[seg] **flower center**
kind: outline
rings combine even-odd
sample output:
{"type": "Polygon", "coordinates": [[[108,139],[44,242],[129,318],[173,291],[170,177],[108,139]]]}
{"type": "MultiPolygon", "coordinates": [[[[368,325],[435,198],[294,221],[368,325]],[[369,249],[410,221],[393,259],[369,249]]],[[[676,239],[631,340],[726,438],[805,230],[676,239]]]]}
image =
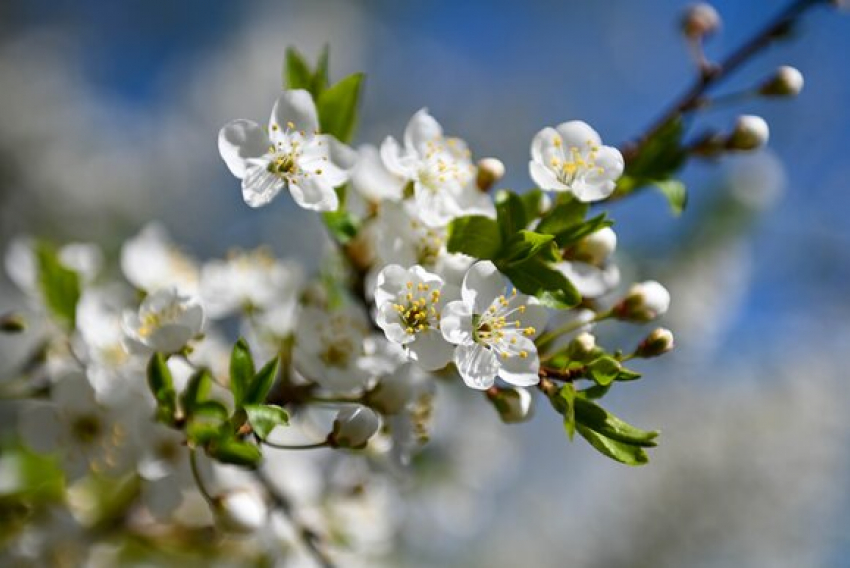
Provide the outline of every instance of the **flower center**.
{"type": "Polygon", "coordinates": [[[590,140],[586,142],[587,149],[583,149],[576,146],[571,146],[565,151],[562,146],[562,141],[559,137],[554,139],[554,146],[560,150],[561,157],[553,156],[550,161],[550,165],[559,181],[566,185],[573,183],[577,178],[583,177],[593,172],[601,175],[605,171],[603,167],[596,165],[596,160],[600,147],[590,140]]]}
{"type": "Polygon", "coordinates": [[[74,439],[83,445],[89,445],[95,442],[101,434],[102,430],[102,425],[96,416],[90,415],[81,415],[73,419],[70,426],[71,433],[74,439]]]}
{"type": "Polygon", "coordinates": [[[536,333],[536,329],[532,327],[523,327],[520,316],[525,312],[527,308],[525,304],[516,304],[516,290],[512,290],[509,298],[502,294],[489,307],[484,314],[474,314],[472,319],[473,339],[476,343],[480,344],[497,353],[504,359],[516,354],[521,358],[528,358],[528,352],[524,350],[517,351],[514,346],[518,343],[518,337],[522,335],[530,337],[536,333]]]}
{"type": "Polygon", "coordinates": [[[407,292],[400,296],[401,302],[394,305],[403,326],[408,334],[412,334],[426,330],[438,324],[439,314],[435,306],[440,300],[440,290],[432,290],[429,284],[423,283],[414,284],[411,280],[406,283],[407,292]]]}
{"type": "Polygon", "coordinates": [[[344,368],[348,366],[351,355],[354,349],[350,341],[342,340],[329,344],[326,349],[319,354],[320,359],[327,367],[333,367],[344,368]]]}

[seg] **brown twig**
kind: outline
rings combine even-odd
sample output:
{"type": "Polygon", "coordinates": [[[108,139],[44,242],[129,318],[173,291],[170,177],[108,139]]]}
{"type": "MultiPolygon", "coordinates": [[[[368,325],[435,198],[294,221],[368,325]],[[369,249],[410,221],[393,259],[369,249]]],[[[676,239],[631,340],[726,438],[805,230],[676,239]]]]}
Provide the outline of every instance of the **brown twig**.
{"type": "MultiPolygon", "coordinates": [[[[623,155],[627,162],[634,159],[651,139],[656,135],[671,121],[684,114],[701,106],[705,92],[720,82],[790,29],[794,22],[810,8],[818,4],[825,4],[828,0],[795,0],[757,32],[720,62],[715,65],[703,68],[690,87],[654,122],[635,141],[625,144],[622,149],[623,155]]],[[[615,194],[613,200],[629,194],[615,194]]]]}

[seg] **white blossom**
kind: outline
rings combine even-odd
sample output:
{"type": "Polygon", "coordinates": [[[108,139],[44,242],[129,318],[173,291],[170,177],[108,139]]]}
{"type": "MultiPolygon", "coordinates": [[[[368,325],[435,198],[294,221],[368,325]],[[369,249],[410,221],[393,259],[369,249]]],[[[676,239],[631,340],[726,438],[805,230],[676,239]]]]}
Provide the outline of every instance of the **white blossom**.
{"type": "Polygon", "coordinates": [[[195,260],[188,256],[174,245],[164,227],[157,223],[149,223],[138,234],[125,242],[121,251],[121,267],[125,277],[135,287],[148,293],[152,293],[163,288],[176,288],[185,294],[193,294],[197,292],[199,273],[195,260]]]}
{"type": "Polygon", "coordinates": [[[534,299],[518,293],[514,290],[508,292],[508,282],[490,261],[481,261],[471,266],[463,282],[461,300],[448,303],[443,310],[441,329],[445,339],[456,345],[454,361],[465,383],[472,388],[484,390],[492,386],[497,375],[507,382],[517,386],[530,386],[538,383],[539,362],[534,339],[542,330],[545,325],[547,316],[545,308],[534,299]]]}
{"type": "Polygon", "coordinates": [[[470,157],[470,153],[464,141],[456,138],[445,138],[441,126],[425,109],[421,109],[410,120],[405,130],[403,146],[390,136],[382,143],[380,151],[383,162],[389,171],[413,183],[414,199],[422,221],[431,226],[443,226],[457,216],[475,214],[495,216],[495,211],[489,196],[479,191],[475,184],[477,170],[470,157]]]}
{"type": "Polygon", "coordinates": [[[335,211],[340,205],[334,188],[346,182],[349,176],[348,170],[355,160],[354,152],[331,136],[319,133],[319,123],[315,104],[310,94],[304,90],[290,90],[282,93],[274,105],[267,131],[253,121],[241,119],[230,122],[221,129],[218,140],[220,154],[233,175],[242,180],[243,199],[251,207],[265,206],[283,189],[287,189],[300,207],[317,211],[335,211]]]}
{"type": "Polygon", "coordinates": [[[267,250],[261,248],[253,251],[236,251],[223,260],[213,260],[205,263],[201,270],[200,283],[200,293],[206,314],[209,318],[219,318],[232,314],[240,309],[259,310],[264,311],[283,303],[288,304],[293,313],[303,278],[300,266],[294,263],[276,260],[267,250]]]}
{"type": "Polygon", "coordinates": [[[360,405],[346,407],[338,412],[333,424],[333,430],[329,437],[331,444],[336,447],[356,449],[365,447],[369,440],[379,429],[381,422],[379,415],[369,408],[360,405]]]}
{"type": "Polygon", "coordinates": [[[349,392],[365,386],[371,376],[370,362],[366,355],[364,344],[368,334],[368,322],[363,312],[352,306],[330,311],[308,306],[302,310],[295,336],[294,361],[296,369],[305,377],[334,392],[349,392]]]}
{"type": "Polygon", "coordinates": [[[137,312],[125,311],[123,322],[124,329],[130,348],[144,353],[153,351],[172,353],[182,350],[200,331],[204,322],[203,308],[196,298],[182,295],[174,288],[158,290],[145,299],[137,312]]]}
{"type": "Polygon", "coordinates": [[[446,302],[458,293],[453,286],[444,284],[443,279],[417,265],[409,269],[393,264],[384,268],[378,275],[374,297],[377,311],[376,322],[384,331],[388,339],[405,347],[412,358],[425,370],[436,370],[444,367],[451,359],[453,349],[440,332],[440,313],[446,302]]]}
{"type": "Polygon", "coordinates": [[[569,121],[561,124],[554,128],[548,127],[537,133],[532,141],[529,168],[530,176],[541,189],[559,192],[570,192],[581,202],[591,202],[607,198],[614,190],[616,181],[624,170],[624,159],[616,148],[603,145],[597,132],[587,124],[581,121],[569,121]]]}
{"type": "Polygon", "coordinates": [[[240,488],[229,490],[215,498],[213,504],[216,519],[221,527],[226,530],[238,533],[252,533],[265,525],[268,515],[268,506],[257,490],[250,486],[240,488]]]}

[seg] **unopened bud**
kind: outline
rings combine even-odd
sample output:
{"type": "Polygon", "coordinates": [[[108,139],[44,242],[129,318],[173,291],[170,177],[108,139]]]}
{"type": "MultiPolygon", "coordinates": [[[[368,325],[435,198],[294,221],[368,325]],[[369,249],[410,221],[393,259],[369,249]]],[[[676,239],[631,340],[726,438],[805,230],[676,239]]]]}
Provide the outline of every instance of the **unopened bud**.
{"type": "Polygon", "coordinates": [[[26,330],[26,323],[21,314],[9,313],[0,316],[0,331],[7,333],[20,333],[26,330]]]}
{"type": "Polygon", "coordinates": [[[672,332],[665,328],[657,328],[650,333],[638,346],[635,351],[634,356],[642,358],[650,358],[660,356],[674,348],[674,338],[672,332]]]}
{"type": "Polygon", "coordinates": [[[617,240],[616,233],[609,227],[603,227],[603,228],[589,235],[580,241],[575,248],[575,258],[597,266],[602,264],[616,250],[617,240]]]}
{"type": "Polygon", "coordinates": [[[477,172],[476,185],[483,193],[492,188],[494,184],[500,180],[505,175],[505,168],[503,164],[498,158],[484,158],[478,161],[477,166],[477,172]]]}
{"type": "Polygon", "coordinates": [[[532,417],[533,413],[533,398],[527,389],[515,387],[503,389],[495,388],[495,387],[487,391],[487,397],[493,404],[499,414],[501,420],[505,423],[518,423],[526,421],[532,417]]]}
{"type": "Polygon", "coordinates": [[[213,512],[220,527],[225,530],[238,533],[251,533],[266,525],[268,509],[262,497],[256,491],[246,488],[229,491],[214,498],[212,502],[213,512]]]}
{"type": "Polygon", "coordinates": [[[802,73],[796,68],[789,66],[780,66],[776,71],[773,76],[763,83],[759,89],[759,93],[764,96],[783,97],[790,97],[797,96],[801,91],[804,85],[804,79],[802,73]]]}
{"type": "Polygon", "coordinates": [[[645,322],[650,321],[664,314],[668,310],[670,302],[670,294],[664,286],[654,280],[633,284],[626,297],[614,307],[613,312],[618,319],[630,321],[645,322]]]}
{"type": "Polygon", "coordinates": [[[749,151],[757,149],[765,145],[769,138],[769,128],[767,123],[763,118],[753,115],[743,115],[738,118],[734,129],[726,141],[726,147],[728,150],[749,151]]]}
{"type": "Polygon", "coordinates": [[[360,449],[365,447],[370,439],[378,430],[380,426],[380,419],[377,413],[367,407],[358,405],[344,408],[337,415],[334,421],[332,431],[328,438],[329,445],[336,448],[360,449]]]}
{"type": "Polygon", "coordinates": [[[682,31],[686,37],[693,39],[699,39],[713,35],[721,27],[721,19],[717,11],[710,5],[706,3],[697,3],[686,8],[681,21],[681,25],[682,31]]]}
{"type": "Polygon", "coordinates": [[[568,352],[570,359],[582,361],[592,354],[596,349],[596,344],[595,337],[588,332],[582,332],[575,337],[570,343],[568,347],[568,352]]]}

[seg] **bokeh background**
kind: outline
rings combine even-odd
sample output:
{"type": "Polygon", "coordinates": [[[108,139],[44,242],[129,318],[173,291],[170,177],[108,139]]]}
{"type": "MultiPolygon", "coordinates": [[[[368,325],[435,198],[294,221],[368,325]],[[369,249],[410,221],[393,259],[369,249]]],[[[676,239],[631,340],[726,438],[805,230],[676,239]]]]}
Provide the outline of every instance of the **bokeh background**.
{"type": "MultiPolygon", "coordinates": [[[[663,324],[676,331],[678,350],[666,359],[643,366],[648,378],[620,387],[607,406],[635,424],[664,431],[650,466],[634,470],[606,460],[580,442],[569,444],[556,417],[543,410],[532,423],[510,429],[469,411],[453,423],[459,442],[459,470],[428,503],[406,509],[400,566],[541,566],[840,567],[850,565],[850,430],[846,425],[850,400],[845,359],[850,338],[850,225],[846,222],[850,200],[850,17],[825,8],[812,11],[795,37],[768,50],[718,90],[727,93],[752,85],[781,63],[795,65],[806,75],[806,89],[795,101],[753,100],[701,113],[695,126],[727,127],[741,111],[762,115],[771,124],[770,148],[752,155],[689,165],[682,174],[692,197],[684,216],[672,218],[660,194],[649,191],[613,206],[625,278],[658,278],[674,291],[673,305],[663,324]]],[[[506,187],[530,188],[526,172],[530,139],[541,127],[577,117],[593,124],[610,144],[636,136],[688,82],[694,72],[676,25],[685,2],[666,0],[404,2],[292,1],[7,0],[0,5],[0,248],[18,233],[100,242],[112,254],[149,219],[161,219],[179,242],[199,256],[220,255],[233,246],[271,245],[279,254],[314,263],[325,246],[321,225],[283,197],[262,210],[250,210],[218,155],[215,140],[220,125],[239,116],[264,121],[279,90],[284,49],[291,45],[314,57],[329,42],[333,77],[365,70],[367,83],[357,142],[379,143],[386,134],[399,135],[411,113],[426,105],[450,133],[467,139],[476,156],[497,155],[507,165],[506,187]]],[[[727,53],[788,0],[719,0],[714,3],[724,18],[723,32],[709,43],[709,56],[727,53]]],[[[15,306],[20,298],[5,277],[0,284],[0,312],[15,306]]],[[[471,394],[456,404],[490,410],[471,394]]],[[[603,337],[628,346],[642,334],[603,337]]]]}

